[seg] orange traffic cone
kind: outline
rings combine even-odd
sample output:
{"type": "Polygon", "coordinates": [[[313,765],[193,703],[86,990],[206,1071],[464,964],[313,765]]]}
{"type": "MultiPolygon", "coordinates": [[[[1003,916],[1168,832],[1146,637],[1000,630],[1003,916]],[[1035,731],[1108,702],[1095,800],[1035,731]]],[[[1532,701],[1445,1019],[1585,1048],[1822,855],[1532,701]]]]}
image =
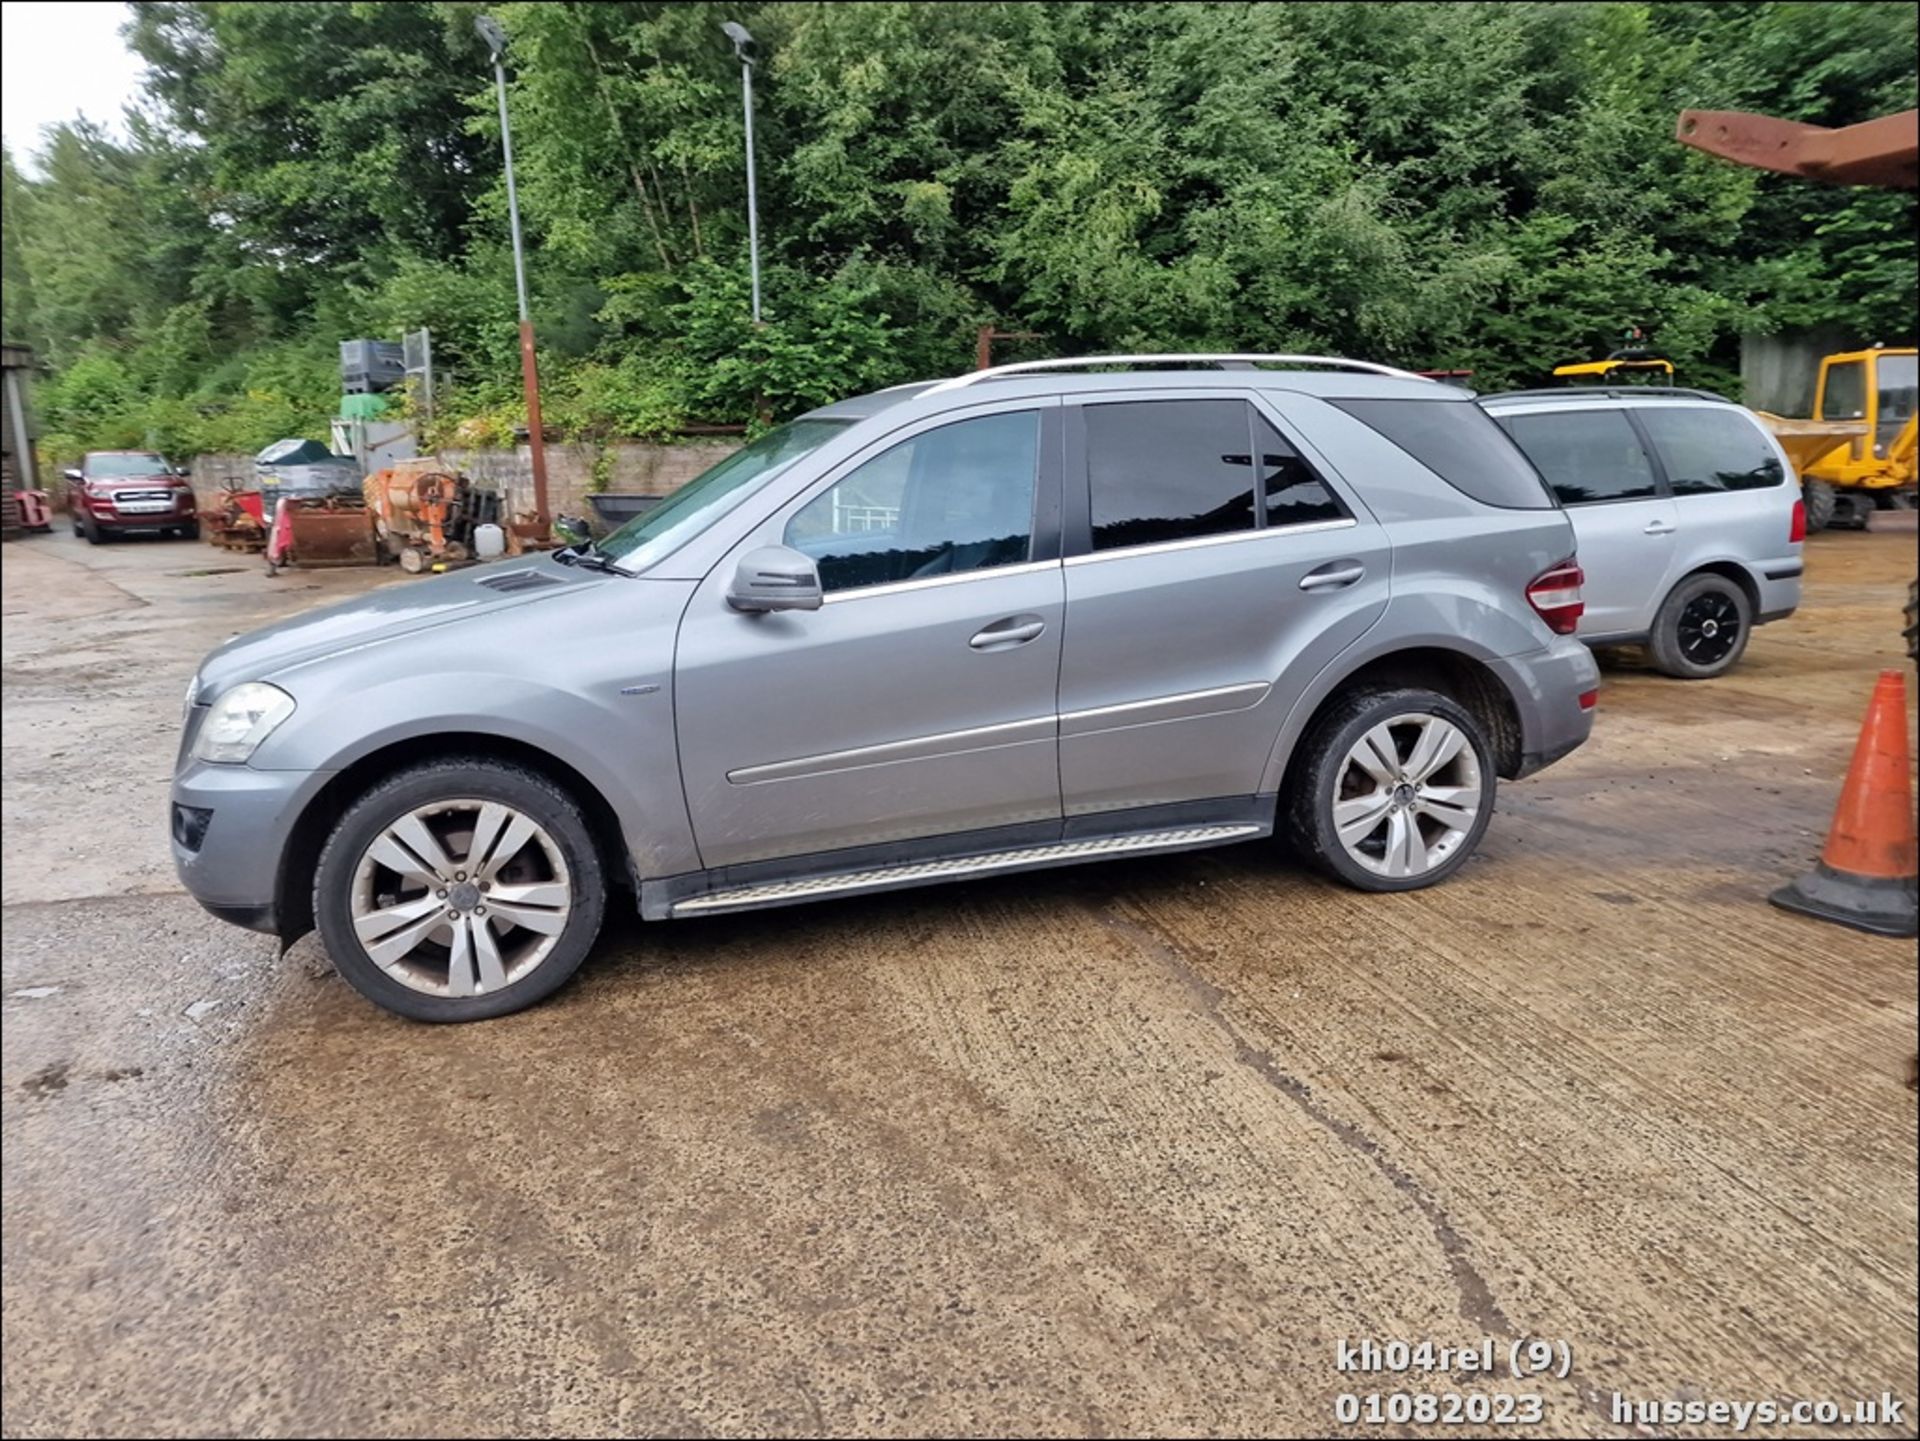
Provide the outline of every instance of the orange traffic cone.
{"type": "Polygon", "coordinates": [[[1772,903],[1785,909],[1880,934],[1906,938],[1916,934],[1916,872],[1920,870],[1914,809],[1910,789],[1904,676],[1896,670],[1884,670],[1876,685],[1820,861],[1810,873],[1771,894],[1772,903]]]}

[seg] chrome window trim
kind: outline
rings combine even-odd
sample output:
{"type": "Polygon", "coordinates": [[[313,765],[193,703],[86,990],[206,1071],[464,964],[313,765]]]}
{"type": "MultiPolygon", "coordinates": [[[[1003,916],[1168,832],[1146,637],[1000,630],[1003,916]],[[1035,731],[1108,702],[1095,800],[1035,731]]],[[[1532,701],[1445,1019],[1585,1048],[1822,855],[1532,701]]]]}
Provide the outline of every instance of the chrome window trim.
{"type": "Polygon", "coordinates": [[[823,597],[823,605],[830,605],[850,600],[884,596],[990,578],[1037,573],[1059,569],[1063,562],[1053,560],[984,567],[964,572],[827,592],[823,597]]]}
{"type": "Polygon", "coordinates": [[[1074,566],[1126,558],[1164,554],[1205,547],[1355,527],[1358,523],[1354,517],[1344,517],[1337,520],[1310,522],[1284,526],[1272,526],[1142,545],[1094,551],[1065,558],[1064,564],[1074,566]]]}

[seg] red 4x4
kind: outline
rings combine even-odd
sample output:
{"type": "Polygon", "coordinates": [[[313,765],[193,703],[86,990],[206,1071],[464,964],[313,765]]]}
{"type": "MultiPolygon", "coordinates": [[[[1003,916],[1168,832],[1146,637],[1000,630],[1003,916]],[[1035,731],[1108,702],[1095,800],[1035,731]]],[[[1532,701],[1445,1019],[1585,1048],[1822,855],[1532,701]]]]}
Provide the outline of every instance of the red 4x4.
{"type": "Polygon", "coordinates": [[[82,535],[97,545],[109,534],[145,530],[197,539],[199,530],[195,497],[183,470],[173,467],[158,453],[130,451],[93,451],[86,453],[80,469],[67,469],[69,510],[75,535],[82,535]]]}

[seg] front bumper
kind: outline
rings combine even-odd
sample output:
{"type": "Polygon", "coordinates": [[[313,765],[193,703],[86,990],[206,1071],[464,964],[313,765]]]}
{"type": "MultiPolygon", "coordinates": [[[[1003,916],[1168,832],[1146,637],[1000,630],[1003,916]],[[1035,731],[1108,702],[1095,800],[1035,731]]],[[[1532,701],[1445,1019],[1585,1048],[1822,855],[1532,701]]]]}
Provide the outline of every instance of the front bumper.
{"type": "Polygon", "coordinates": [[[170,797],[169,825],[175,870],[184,886],[202,906],[222,920],[278,935],[276,904],[283,859],[297,820],[334,771],[261,771],[245,765],[217,764],[188,760],[176,774],[170,797]]]}
{"type": "Polygon", "coordinates": [[[1505,658],[1496,665],[1517,705],[1522,733],[1521,758],[1515,779],[1533,774],[1577,749],[1591,734],[1596,709],[1580,706],[1580,697],[1597,691],[1601,680],[1598,665],[1588,647],[1574,636],[1563,636],[1540,650],[1505,658]]]}

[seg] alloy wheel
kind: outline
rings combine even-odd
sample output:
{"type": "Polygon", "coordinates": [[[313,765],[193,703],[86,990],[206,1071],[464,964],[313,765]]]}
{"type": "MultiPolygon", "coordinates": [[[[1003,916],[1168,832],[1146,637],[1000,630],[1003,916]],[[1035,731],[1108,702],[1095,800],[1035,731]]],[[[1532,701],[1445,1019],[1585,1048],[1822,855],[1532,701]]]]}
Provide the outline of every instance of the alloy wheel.
{"type": "Polygon", "coordinates": [[[1718,591],[1708,590],[1688,601],[1678,618],[1677,627],[1680,649],[1686,660],[1696,666],[1711,667],[1725,660],[1732,653],[1739,638],[1741,622],[1738,608],[1732,598],[1718,591]]]}
{"type": "Polygon", "coordinates": [[[1449,720],[1433,714],[1411,713],[1389,718],[1366,731],[1343,758],[1334,786],[1333,827],[1347,855],[1372,872],[1395,879],[1418,877],[1443,865],[1469,837],[1486,802],[1478,757],[1467,735],[1449,720]]]}
{"type": "Polygon", "coordinates": [[[363,852],[354,874],[349,908],[356,936],[370,959],[396,980],[417,991],[448,998],[491,994],[522,979],[547,959],[565,928],[572,909],[571,880],[560,847],[543,827],[523,813],[499,802],[464,799],[438,802],[408,812],[388,825],[363,852]]]}

